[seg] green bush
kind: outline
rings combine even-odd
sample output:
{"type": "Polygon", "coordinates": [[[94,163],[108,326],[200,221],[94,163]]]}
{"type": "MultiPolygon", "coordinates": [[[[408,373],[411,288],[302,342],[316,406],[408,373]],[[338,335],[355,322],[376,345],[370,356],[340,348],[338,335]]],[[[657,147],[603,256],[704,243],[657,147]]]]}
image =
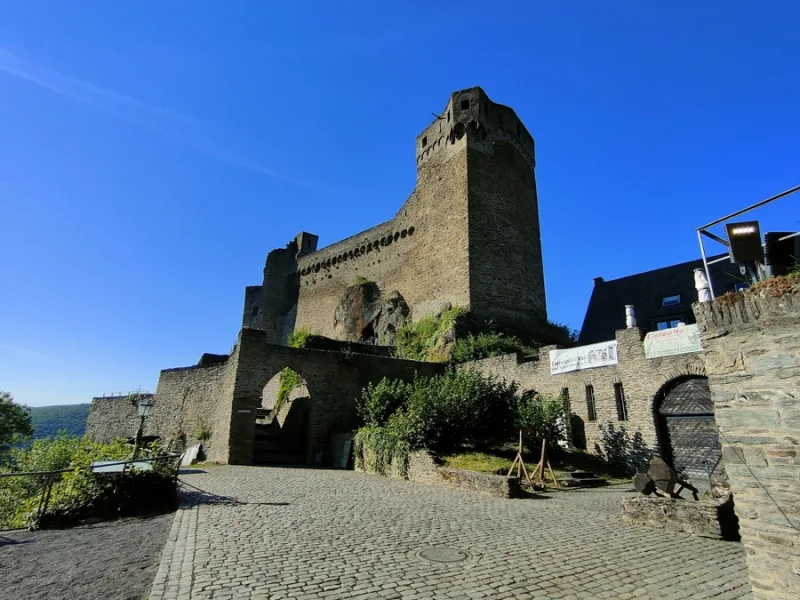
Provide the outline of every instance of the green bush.
{"type": "Polygon", "coordinates": [[[517,385],[502,382],[473,370],[461,371],[450,369],[443,374],[429,378],[417,377],[412,384],[385,380],[376,385],[365,388],[359,403],[359,412],[366,425],[356,433],[354,448],[357,463],[382,473],[393,459],[399,459],[401,470],[405,470],[409,451],[424,449],[445,453],[468,444],[480,445],[507,439],[513,430],[517,385]]]}
{"type": "Polygon", "coordinates": [[[288,401],[290,395],[293,390],[304,384],[302,377],[296,372],[288,367],[286,367],[280,372],[279,389],[277,395],[276,402],[273,410],[277,411],[281,407],[284,402],[288,401]]]}
{"type": "Polygon", "coordinates": [[[195,429],[194,435],[195,439],[205,442],[209,440],[212,436],[212,432],[210,428],[204,422],[200,422],[195,429]]]}
{"type": "Polygon", "coordinates": [[[525,393],[517,400],[515,408],[515,423],[518,428],[528,428],[534,431],[537,436],[547,437],[551,444],[555,445],[558,440],[564,439],[565,433],[564,429],[567,416],[564,399],[560,396],[555,398],[543,398],[535,393],[525,393]]]}
{"type": "Polygon", "coordinates": [[[384,377],[378,384],[370,383],[363,391],[361,397],[357,399],[357,409],[360,417],[367,426],[384,426],[391,414],[407,402],[414,386],[398,379],[389,379],[384,377]]]}
{"type": "Polygon", "coordinates": [[[512,409],[515,401],[516,385],[502,382],[473,370],[461,371],[451,369],[442,375],[430,378],[419,378],[414,381],[412,392],[407,403],[391,415],[387,422],[387,428],[401,439],[407,442],[412,450],[427,448],[439,452],[445,452],[459,447],[467,443],[483,443],[489,440],[501,439],[507,435],[512,421],[512,409]]]}
{"type": "Polygon", "coordinates": [[[313,335],[308,329],[300,328],[290,333],[287,339],[287,346],[295,348],[305,348],[309,340],[313,335]]]}
{"type": "Polygon", "coordinates": [[[466,337],[457,339],[453,345],[452,354],[452,362],[457,363],[462,363],[510,353],[520,353],[527,356],[538,354],[538,348],[532,345],[527,345],[514,336],[509,336],[499,333],[481,333],[477,335],[470,334],[466,337]]]}
{"type": "Polygon", "coordinates": [[[408,324],[398,329],[396,337],[396,346],[395,355],[399,358],[422,361],[437,362],[447,362],[450,358],[450,347],[454,338],[454,330],[457,322],[467,314],[467,309],[460,307],[453,307],[437,317],[424,317],[413,323],[408,324]]]}
{"type": "MultiPolygon", "coordinates": [[[[112,475],[92,472],[88,469],[92,462],[100,460],[128,460],[132,449],[121,440],[107,445],[85,438],[71,437],[62,432],[53,438],[35,440],[30,448],[12,450],[10,459],[1,471],[5,473],[40,472],[70,469],[66,472],[55,475],[47,511],[38,518],[36,514],[46,481],[45,476],[0,477],[0,529],[26,527],[35,528],[70,524],[79,519],[94,516],[104,518],[135,514],[161,508],[174,508],[177,497],[172,461],[154,463],[153,472],[136,471],[122,475],[112,475]]],[[[157,447],[151,446],[149,450],[156,453],[157,447]]]]}
{"type": "Polygon", "coordinates": [[[33,428],[31,420],[30,411],[26,406],[16,403],[9,393],[4,391],[0,391],[0,458],[9,447],[23,442],[32,436],[33,432],[33,428]]]}

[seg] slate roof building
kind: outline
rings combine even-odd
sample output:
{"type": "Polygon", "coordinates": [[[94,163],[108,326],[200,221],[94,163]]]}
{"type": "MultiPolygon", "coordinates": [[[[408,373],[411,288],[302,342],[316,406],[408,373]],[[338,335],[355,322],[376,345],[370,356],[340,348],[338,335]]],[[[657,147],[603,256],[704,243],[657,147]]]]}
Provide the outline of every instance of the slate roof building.
{"type": "MultiPolygon", "coordinates": [[[[703,267],[703,261],[699,259],[608,281],[600,277],[594,278],[594,287],[578,340],[581,345],[613,340],[616,330],[625,329],[625,305],[633,305],[638,325],[646,332],[676,327],[679,323],[690,324],[696,322],[690,305],[698,300],[694,282],[694,269],[703,267]]],[[[710,266],[713,289],[716,296],[746,287],[745,278],[740,272],[739,265],[722,261],[710,266]]],[[[727,255],[708,257],[710,261],[727,255]]]]}

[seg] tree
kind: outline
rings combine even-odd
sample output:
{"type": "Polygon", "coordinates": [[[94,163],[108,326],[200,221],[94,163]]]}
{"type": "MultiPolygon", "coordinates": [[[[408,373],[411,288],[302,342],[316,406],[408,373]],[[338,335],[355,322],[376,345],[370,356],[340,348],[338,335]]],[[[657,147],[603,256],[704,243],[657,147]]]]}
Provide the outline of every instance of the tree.
{"type": "Polygon", "coordinates": [[[0,391],[0,452],[6,450],[9,446],[30,436],[33,434],[33,427],[29,410],[27,407],[17,404],[8,392],[0,391]]]}

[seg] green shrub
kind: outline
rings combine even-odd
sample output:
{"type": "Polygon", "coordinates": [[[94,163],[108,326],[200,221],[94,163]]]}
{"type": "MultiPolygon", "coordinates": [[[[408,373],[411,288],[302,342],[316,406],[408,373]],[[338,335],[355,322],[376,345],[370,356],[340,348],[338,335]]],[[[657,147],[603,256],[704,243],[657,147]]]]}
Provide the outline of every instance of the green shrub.
{"type": "Polygon", "coordinates": [[[353,284],[354,286],[365,285],[373,282],[360,275],[357,275],[354,280],[353,284]]]}
{"type": "Polygon", "coordinates": [[[300,328],[290,333],[287,339],[287,346],[295,348],[305,348],[309,340],[313,336],[309,330],[304,328],[300,328]]]}
{"type": "Polygon", "coordinates": [[[524,344],[517,338],[499,333],[481,333],[477,335],[470,334],[466,337],[457,339],[453,345],[452,354],[452,362],[461,363],[517,352],[527,356],[538,354],[538,347],[524,344]]]}
{"type": "Polygon", "coordinates": [[[1,456],[9,447],[24,442],[33,435],[33,430],[30,411],[26,406],[16,403],[9,393],[4,391],[0,391],[0,454],[1,456]]]}
{"type": "Polygon", "coordinates": [[[302,377],[296,372],[288,367],[286,367],[280,372],[279,388],[275,405],[273,410],[277,411],[284,402],[288,401],[291,392],[304,384],[302,377]]]}
{"type": "Polygon", "coordinates": [[[389,418],[391,414],[407,402],[412,390],[413,386],[401,380],[384,378],[377,384],[370,383],[363,391],[361,397],[357,399],[357,407],[359,415],[364,423],[368,426],[383,426],[389,418]]]}
{"type": "Polygon", "coordinates": [[[212,431],[204,422],[200,422],[195,429],[194,435],[195,439],[205,442],[209,440],[212,435],[212,431]]]}
{"type": "Polygon", "coordinates": [[[448,452],[467,444],[481,444],[508,439],[514,427],[514,408],[516,400],[516,385],[502,382],[473,370],[461,371],[450,369],[441,375],[429,378],[417,377],[412,384],[385,380],[364,390],[359,405],[359,411],[366,424],[356,433],[354,449],[357,464],[382,473],[393,459],[399,462],[400,471],[405,471],[409,451],[428,449],[441,453],[448,452]]]}
{"type": "MultiPolygon", "coordinates": [[[[164,462],[154,463],[153,472],[136,471],[120,476],[91,472],[88,468],[92,462],[100,460],[128,460],[132,449],[122,440],[107,445],[85,438],[70,437],[62,432],[53,438],[35,440],[30,448],[12,450],[10,462],[3,467],[3,472],[35,472],[71,469],[67,472],[55,475],[47,511],[37,520],[36,514],[46,480],[43,476],[6,477],[0,479],[0,529],[26,527],[34,528],[70,524],[81,518],[92,516],[104,518],[135,514],[157,508],[174,507],[177,497],[173,469],[175,465],[164,462]]],[[[154,445],[150,450],[156,452],[154,445]]]]}
{"type": "Polygon", "coordinates": [[[467,309],[460,307],[453,307],[437,317],[424,317],[413,323],[408,324],[398,329],[396,339],[396,346],[395,355],[399,358],[422,361],[437,362],[446,362],[450,360],[450,347],[454,338],[454,329],[459,319],[467,315],[467,309]]]}
{"type": "Polygon", "coordinates": [[[546,436],[552,445],[565,437],[564,427],[568,416],[565,407],[565,400],[560,396],[555,398],[541,397],[534,392],[522,394],[515,404],[515,423],[518,428],[528,428],[534,431],[537,436],[546,436]]]}
{"type": "Polygon", "coordinates": [[[354,436],[353,447],[356,467],[368,471],[386,475],[390,464],[393,460],[401,463],[400,468],[401,472],[404,476],[407,471],[408,446],[386,428],[378,426],[365,426],[358,430],[354,436]]]}
{"type": "Polygon", "coordinates": [[[442,375],[430,378],[419,378],[414,382],[412,392],[406,405],[394,412],[387,422],[387,428],[401,439],[407,442],[412,450],[427,448],[440,452],[445,452],[468,443],[484,443],[490,440],[501,439],[508,435],[512,421],[512,412],[517,386],[502,382],[473,370],[459,371],[452,369],[442,375]]]}

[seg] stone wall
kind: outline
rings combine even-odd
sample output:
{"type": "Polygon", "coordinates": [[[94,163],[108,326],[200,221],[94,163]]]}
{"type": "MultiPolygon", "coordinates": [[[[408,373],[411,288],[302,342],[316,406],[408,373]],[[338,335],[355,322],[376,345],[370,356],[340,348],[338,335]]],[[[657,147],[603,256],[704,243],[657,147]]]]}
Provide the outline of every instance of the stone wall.
{"type": "MultiPolygon", "coordinates": [[[[304,328],[328,337],[337,337],[332,316],[343,293],[359,276],[376,283],[382,292],[399,291],[410,307],[413,320],[449,304],[471,308],[480,316],[528,330],[546,318],[536,187],[533,139],[512,109],[492,102],[479,87],[452,93],[443,113],[417,137],[417,179],[415,188],[393,219],[326,247],[305,252],[297,239],[286,248],[270,252],[264,272],[263,326],[271,343],[280,343],[293,328],[304,328]]],[[[254,308],[246,301],[244,323],[254,308]]]]}
{"type": "MultiPolygon", "coordinates": [[[[388,475],[393,478],[406,479],[413,482],[435,485],[441,485],[497,498],[519,498],[524,494],[517,478],[463,470],[450,469],[438,466],[430,453],[425,451],[418,451],[410,454],[405,474],[396,461],[392,461],[388,468],[388,475]]],[[[363,461],[355,460],[355,470],[376,474],[368,467],[373,462],[369,460],[363,461]]],[[[365,447],[364,452],[370,453],[365,447]]]]}
{"type": "Polygon", "coordinates": [[[659,392],[672,380],[687,375],[704,375],[702,355],[698,353],[650,359],[645,357],[641,331],[637,328],[616,331],[619,364],[554,375],[550,372],[549,352],[554,346],[542,347],[539,359],[527,359],[514,354],[491,358],[464,364],[461,369],[474,368],[502,379],[517,382],[522,391],[536,391],[543,395],[556,396],[568,390],[570,409],[577,419],[573,419],[573,443],[581,443],[576,440],[581,435],[575,428],[582,426],[587,450],[597,452],[614,449],[627,451],[635,464],[645,466],[652,456],[658,454],[658,439],[654,416],[653,403],[659,392]],[[627,410],[627,420],[619,419],[614,386],[615,382],[622,384],[627,410]],[[592,385],[597,419],[590,422],[586,393],[587,385],[592,385]]]}
{"type": "MultiPolygon", "coordinates": [[[[154,404],[152,415],[144,421],[144,435],[156,435],[161,437],[163,442],[178,450],[198,442],[197,436],[202,427],[211,433],[211,438],[203,442],[208,459],[217,462],[226,462],[229,424],[229,410],[224,399],[231,397],[238,354],[235,350],[230,359],[207,366],[195,366],[162,370],[153,400],[154,404]]],[[[97,398],[92,401],[87,419],[87,435],[99,441],[110,441],[117,438],[127,438],[135,435],[139,424],[136,407],[125,399],[109,399],[97,398]]]]}
{"type": "MultiPolygon", "coordinates": [[[[154,400],[153,414],[145,422],[145,435],[159,435],[168,443],[184,439],[188,445],[197,442],[196,435],[201,427],[211,432],[211,438],[205,444],[208,459],[215,462],[237,464],[252,464],[256,411],[263,406],[265,392],[275,394],[273,377],[286,367],[295,370],[305,381],[305,389],[298,389],[292,398],[306,390],[310,400],[310,418],[306,459],[311,464],[316,452],[330,453],[330,434],[351,431],[357,426],[356,399],[367,384],[388,377],[411,381],[416,375],[429,376],[443,372],[443,365],[395,359],[383,356],[292,348],[265,343],[265,331],[242,329],[233,352],[227,360],[209,365],[167,369],[161,372],[154,400]]],[[[97,439],[109,439],[124,431],[124,438],[135,434],[138,423],[135,409],[129,402],[103,400],[92,404],[87,422],[87,432],[97,439]]]]}
{"type": "Polygon", "coordinates": [[[746,550],[754,597],[758,599],[787,599],[800,597],[800,442],[800,282],[790,286],[789,280],[774,280],[756,289],[723,296],[710,303],[693,306],[701,333],[707,373],[723,445],[723,455],[739,521],[741,538],[746,550]]]}
{"type": "Polygon", "coordinates": [[[679,499],[634,495],[622,500],[622,520],[626,523],[642,525],[653,528],[684,532],[701,537],[728,540],[735,540],[739,538],[736,517],[730,495],[722,499],[704,499],[696,502],[679,499]]]}
{"type": "Polygon", "coordinates": [[[135,436],[139,426],[140,419],[137,414],[137,409],[129,400],[127,396],[117,396],[113,397],[97,397],[92,399],[87,417],[86,434],[95,440],[106,443],[122,438],[129,438],[135,436]]]}
{"type": "Polygon", "coordinates": [[[228,441],[228,422],[226,400],[232,393],[238,355],[238,346],[227,362],[206,367],[198,366],[162,370],[157,388],[153,414],[147,421],[147,429],[169,442],[185,439],[188,446],[198,442],[197,436],[202,428],[210,432],[211,438],[203,442],[207,459],[216,462],[226,462],[228,441]]]}
{"type": "Polygon", "coordinates": [[[244,328],[240,333],[236,351],[230,360],[236,360],[236,375],[231,398],[225,400],[230,417],[229,446],[224,462],[235,464],[252,464],[255,410],[262,406],[264,390],[272,378],[287,366],[303,377],[310,399],[310,422],[308,435],[307,462],[312,463],[316,451],[329,452],[330,434],[351,431],[357,426],[356,401],[363,387],[384,377],[412,380],[416,374],[428,376],[441,372],[444,366],[356,353],[344,353],[310,349],[299,349],[264,343],[264,332],[244,328]]]}

